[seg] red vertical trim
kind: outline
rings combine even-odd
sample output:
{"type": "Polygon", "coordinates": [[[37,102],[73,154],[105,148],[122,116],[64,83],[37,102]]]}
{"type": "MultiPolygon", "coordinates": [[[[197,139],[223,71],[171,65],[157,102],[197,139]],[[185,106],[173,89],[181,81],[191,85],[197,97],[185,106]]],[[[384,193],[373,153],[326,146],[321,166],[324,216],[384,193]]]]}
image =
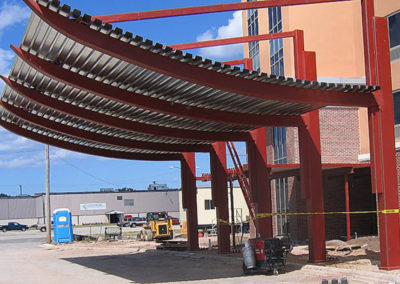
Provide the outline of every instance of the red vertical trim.
{"type": "MultiPolygon", "coordinates": [[[[267,165],[266,136],[266,128],[264,127],[249,132],[253,140],[247,143],[249,180],[252,198],[256,208],[256,213],[272,213],[271,195],[271,191],[269,179],[269,173],[267,165]]],[[[268,237],[273,237],[272,224],[272,217],[267,217],[269,218],[256,219],[256,230],[261,236],[268,237]]]]}
{"type": "Polygon", "coordinates": [[[217,227],[218,239],[218,249],[219,253],[230,253],[230,238],[229,225],[226,224],[220,221],[229,221],[228,199],[227,180],[226,151],[226,147],[224,142],[217,142],[212,144],[214,150],[210,152],[211,172],[211,178],[212,196],[216,210],[218,223],[217,227]]]}
{"type": "MultiPolygon", "coordinates": [[[[375,12],[374,11],[374,0],[361,0],[363,30],[364,52],[365,66],[366,84],[372,84],[377,85],[376,68],[376,52],[375,47],[374,28],[374,24],[373,20],[375,12]]],[[[370,139],[370,149],[371,171],[371,178],[372,192],[375,193],[379,190],[378,184],[382,183],[382,177],[380,171],[377,169],[380,168],[380,160],[374,158],[379,154],[375,153],[375,149],[379,148],[379,145],[373,145],[376,143],[374,139],[370,139]]],[[[369,108],[368,110],[370,121],[369,126],[369,130],[370,136],[374,131],[375,125],[373,124],[371,119],[374,117],[375,108],[369,108]]]]}
{"type": "Polygon", "coordinates": [[[197,201],[197,196],[195,164],[195,153],[182,153],[183,157],[181,161],[181,168],[182,190],[182,198],[183,206],[186,210],[188,234],[188,250],[191,251],[199,250],[198,231],[197,201]]]}
{"type": "Polygon", "coordinates": [[[345,181],[345,194],[346,212],[346,221],[347,227],[346,225],[347,236],[347,240],[350,240],[351,238],[351,226],[350,213],[350,209],[349,190],[349,175],[347,174],[344,175],[345,181]]]}
{"type": "MultiPolygon", "coordinates": [[[[382,89],[374,93],[380,109],[369,109],[370,139],[371,159],[371,163],[373,170],[371,174],[374,178],[374,190],[378,196],[378,210],[395,209],[399,208],[395,145],[394,128],[394,116],[392,90],[390,57],[387,19],[375,17],[373,20],[374,34],[373,32],[375,46],[369,46],[369,50],[375,50],[369,54],[375,54],[375,62],[376,80],[382,89]]],[[[378,213],[381,259],[381,269],[389,270],[396,269],[400,269],[400,237],[399,214],[388,214],[378,213]]],[[[370,74],[374,74],[371,66],[370,74]]]]}
{"type": "MultiPolygon", "coordinates": [[[[321,152],[320,135],[319,110],[302,115],[304,126],[299,127],[300,156],[301,162],[301,178],[303,190],[307,199],[307,210],[310,212],[324,212],[323,180],[322,175],[321,152]]],[[[313,263],[326,262],[325,234],[325,220],[324,215],[308,215],[308,222],[309,250],[309,261],[313,263]]],[[[299,76],[305,76],[304,79],[313,81],[317,79],[316,64],[316,56],[314,52],[304,52],[304,67],[299,59],[298,63],[299,76]]]]}

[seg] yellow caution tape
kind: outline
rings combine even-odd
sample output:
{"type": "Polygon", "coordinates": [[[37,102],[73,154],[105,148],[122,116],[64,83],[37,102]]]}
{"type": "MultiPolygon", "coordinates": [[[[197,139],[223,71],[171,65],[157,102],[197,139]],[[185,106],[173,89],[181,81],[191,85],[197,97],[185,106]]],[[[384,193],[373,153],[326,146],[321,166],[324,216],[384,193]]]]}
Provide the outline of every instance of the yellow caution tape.
{"type": "MultiPolygon", "coordinates": [[[[260,213],[255,216],[256,217],[251,219],[253,220],[276,216],[291,216],[310,215],[324,215],[345,214],[370,214],[374,213],[391,214],[396,214],[400,213],[400,209],[384,209],[386,210],[365,211],[337,212],[297,212],[275,213],[260,213]]],[[[228,221],[222,219],[218,219],[218,223],[229,225],[234,225],[228,221]]]]}

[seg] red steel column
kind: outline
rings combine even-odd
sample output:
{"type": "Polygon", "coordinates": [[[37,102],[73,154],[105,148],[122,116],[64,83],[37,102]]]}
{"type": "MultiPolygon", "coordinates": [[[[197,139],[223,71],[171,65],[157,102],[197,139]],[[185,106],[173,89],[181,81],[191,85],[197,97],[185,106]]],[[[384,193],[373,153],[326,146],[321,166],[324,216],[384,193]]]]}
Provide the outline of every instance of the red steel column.
{"type": "MultiPolygon", "coordinates": [[[[319,117],[319,110],[302,115],[304,125],[298,128],[299,132],[300,162],[301,160],[300,170],[302,190],[306,198],[308,212],[324,212],[323,182],[322,175],[321,152],[319,117]]],[[[325,234],[325,218],[321,213],[316,215],[308,215],[309,256],[309,262],[317,263],[326,261],[325,234]]],[[[317,81],[316,66],[316,57],[314,52],[304,52],[304,67],[301,59],[299,60],[297,70],[300,72],[296,75],[301,79],[317,81]]]]}
{"type": "Polygon", "coordinates": [[[350,209],[349,190],[349,176],[347,173],[344,175],[345,179],[345,194],[346,212],[346,221],[347,227],[346,225],[347,233],[347,240],[350,240],[351,238],[351,226],[350,213],[350,209]]]}
{"type": "MultiPolygon", "coordinates": [[[[267,166],[266,139],[266,128],[264,127],[249,132],[252,138],[252,141],[247,142],[248,164],[249,180],[252,200],[255,205],[256,213],[271,213],[272,211],[270,182],[268,176],[269,174],[267,166]]],[[[268,217],[266,218],[256,219],[256,228],[257,234],[266,237],[273,237],[272,224],[272,217],[268,217]]]]}
{"type": "Polygon", "coordinates": [[[212,144],[214,150],[210,153],[211,171],[211,178],[212,196],[217,213],[217,223],[218,243],[218,247],[219,253],[230,253],[230,240],[229,223],[224,223],[229,221],[228,199],[227,178],[226,153],[226,147],[224,142],[217,142],[212,144]]]}
{"type": "MultiPolygon", "coordinates": [[[[378,199],[377,210],[399,209],[398,198],[398,192],[395,145],[394,128],[394,117],[391,76],[390,54],[389,49],[388,26],[386,18],[373,17],[365,11],[363,15],[368,17],[364,21],[364,33],[370,35],[364,39],[366,47],[366,56],[370,56],[369,62],[367,60],[366,68],[370,67],[372,71],[367,72],[367,84],[378,84],[382,88],[374,93],[378,108],[368,108],[369,122],[370,147],[371,159],[371,176],[373,192],[378,195],[378,199]],[[367,28],[371,23],[373,28],[372,30],[367,28]],[[374,71],[376,78],[373,77],[374,71]]],[[[400,269],[400,237],[399,214],[385,214],[381,212],[378,215],[381,258],[381,264],[380,268],[385,270],[400,269]]],[[[373,8],[373,1],[364,0],[363,5],[363,11],[373,8]]]]}
{"type": "Polygon", "coordinates": [[[195,170],[195,153],[182,153],[183,157],[181,161],[181,168],[182,190],[182,199],[183,207],[186,211],[188,235],[188,251],[194,251],[199,250],[198,231],[197,201],[196,173],[195,170]]]}

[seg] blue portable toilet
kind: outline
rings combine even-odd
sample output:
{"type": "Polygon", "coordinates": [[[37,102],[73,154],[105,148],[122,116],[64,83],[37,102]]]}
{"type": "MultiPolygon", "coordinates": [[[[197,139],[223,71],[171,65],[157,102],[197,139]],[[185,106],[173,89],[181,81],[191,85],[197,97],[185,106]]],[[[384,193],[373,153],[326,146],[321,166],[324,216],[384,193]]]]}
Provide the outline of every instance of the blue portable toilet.
{"type": "Polygon", "coordinates": [[[57,243],[65,243],[72,242],[73,240],[72,218],[70,210],[66,208],[61,208],[53,211],[54,234],[54,242],[57,243]]]}

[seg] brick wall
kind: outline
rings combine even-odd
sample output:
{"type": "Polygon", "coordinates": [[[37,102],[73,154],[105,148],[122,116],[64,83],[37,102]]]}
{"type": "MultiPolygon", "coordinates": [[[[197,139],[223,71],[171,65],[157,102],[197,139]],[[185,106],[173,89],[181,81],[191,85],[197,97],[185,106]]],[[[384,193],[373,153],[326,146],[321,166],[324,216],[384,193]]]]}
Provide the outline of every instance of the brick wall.
{"type": "Polygon", "coordinates": [[[320,110],[320,123],[321,145],[322,163],[358,163],[358,156],[360,152],[359,123],[358,108],[329,107],[320,110]]]}

